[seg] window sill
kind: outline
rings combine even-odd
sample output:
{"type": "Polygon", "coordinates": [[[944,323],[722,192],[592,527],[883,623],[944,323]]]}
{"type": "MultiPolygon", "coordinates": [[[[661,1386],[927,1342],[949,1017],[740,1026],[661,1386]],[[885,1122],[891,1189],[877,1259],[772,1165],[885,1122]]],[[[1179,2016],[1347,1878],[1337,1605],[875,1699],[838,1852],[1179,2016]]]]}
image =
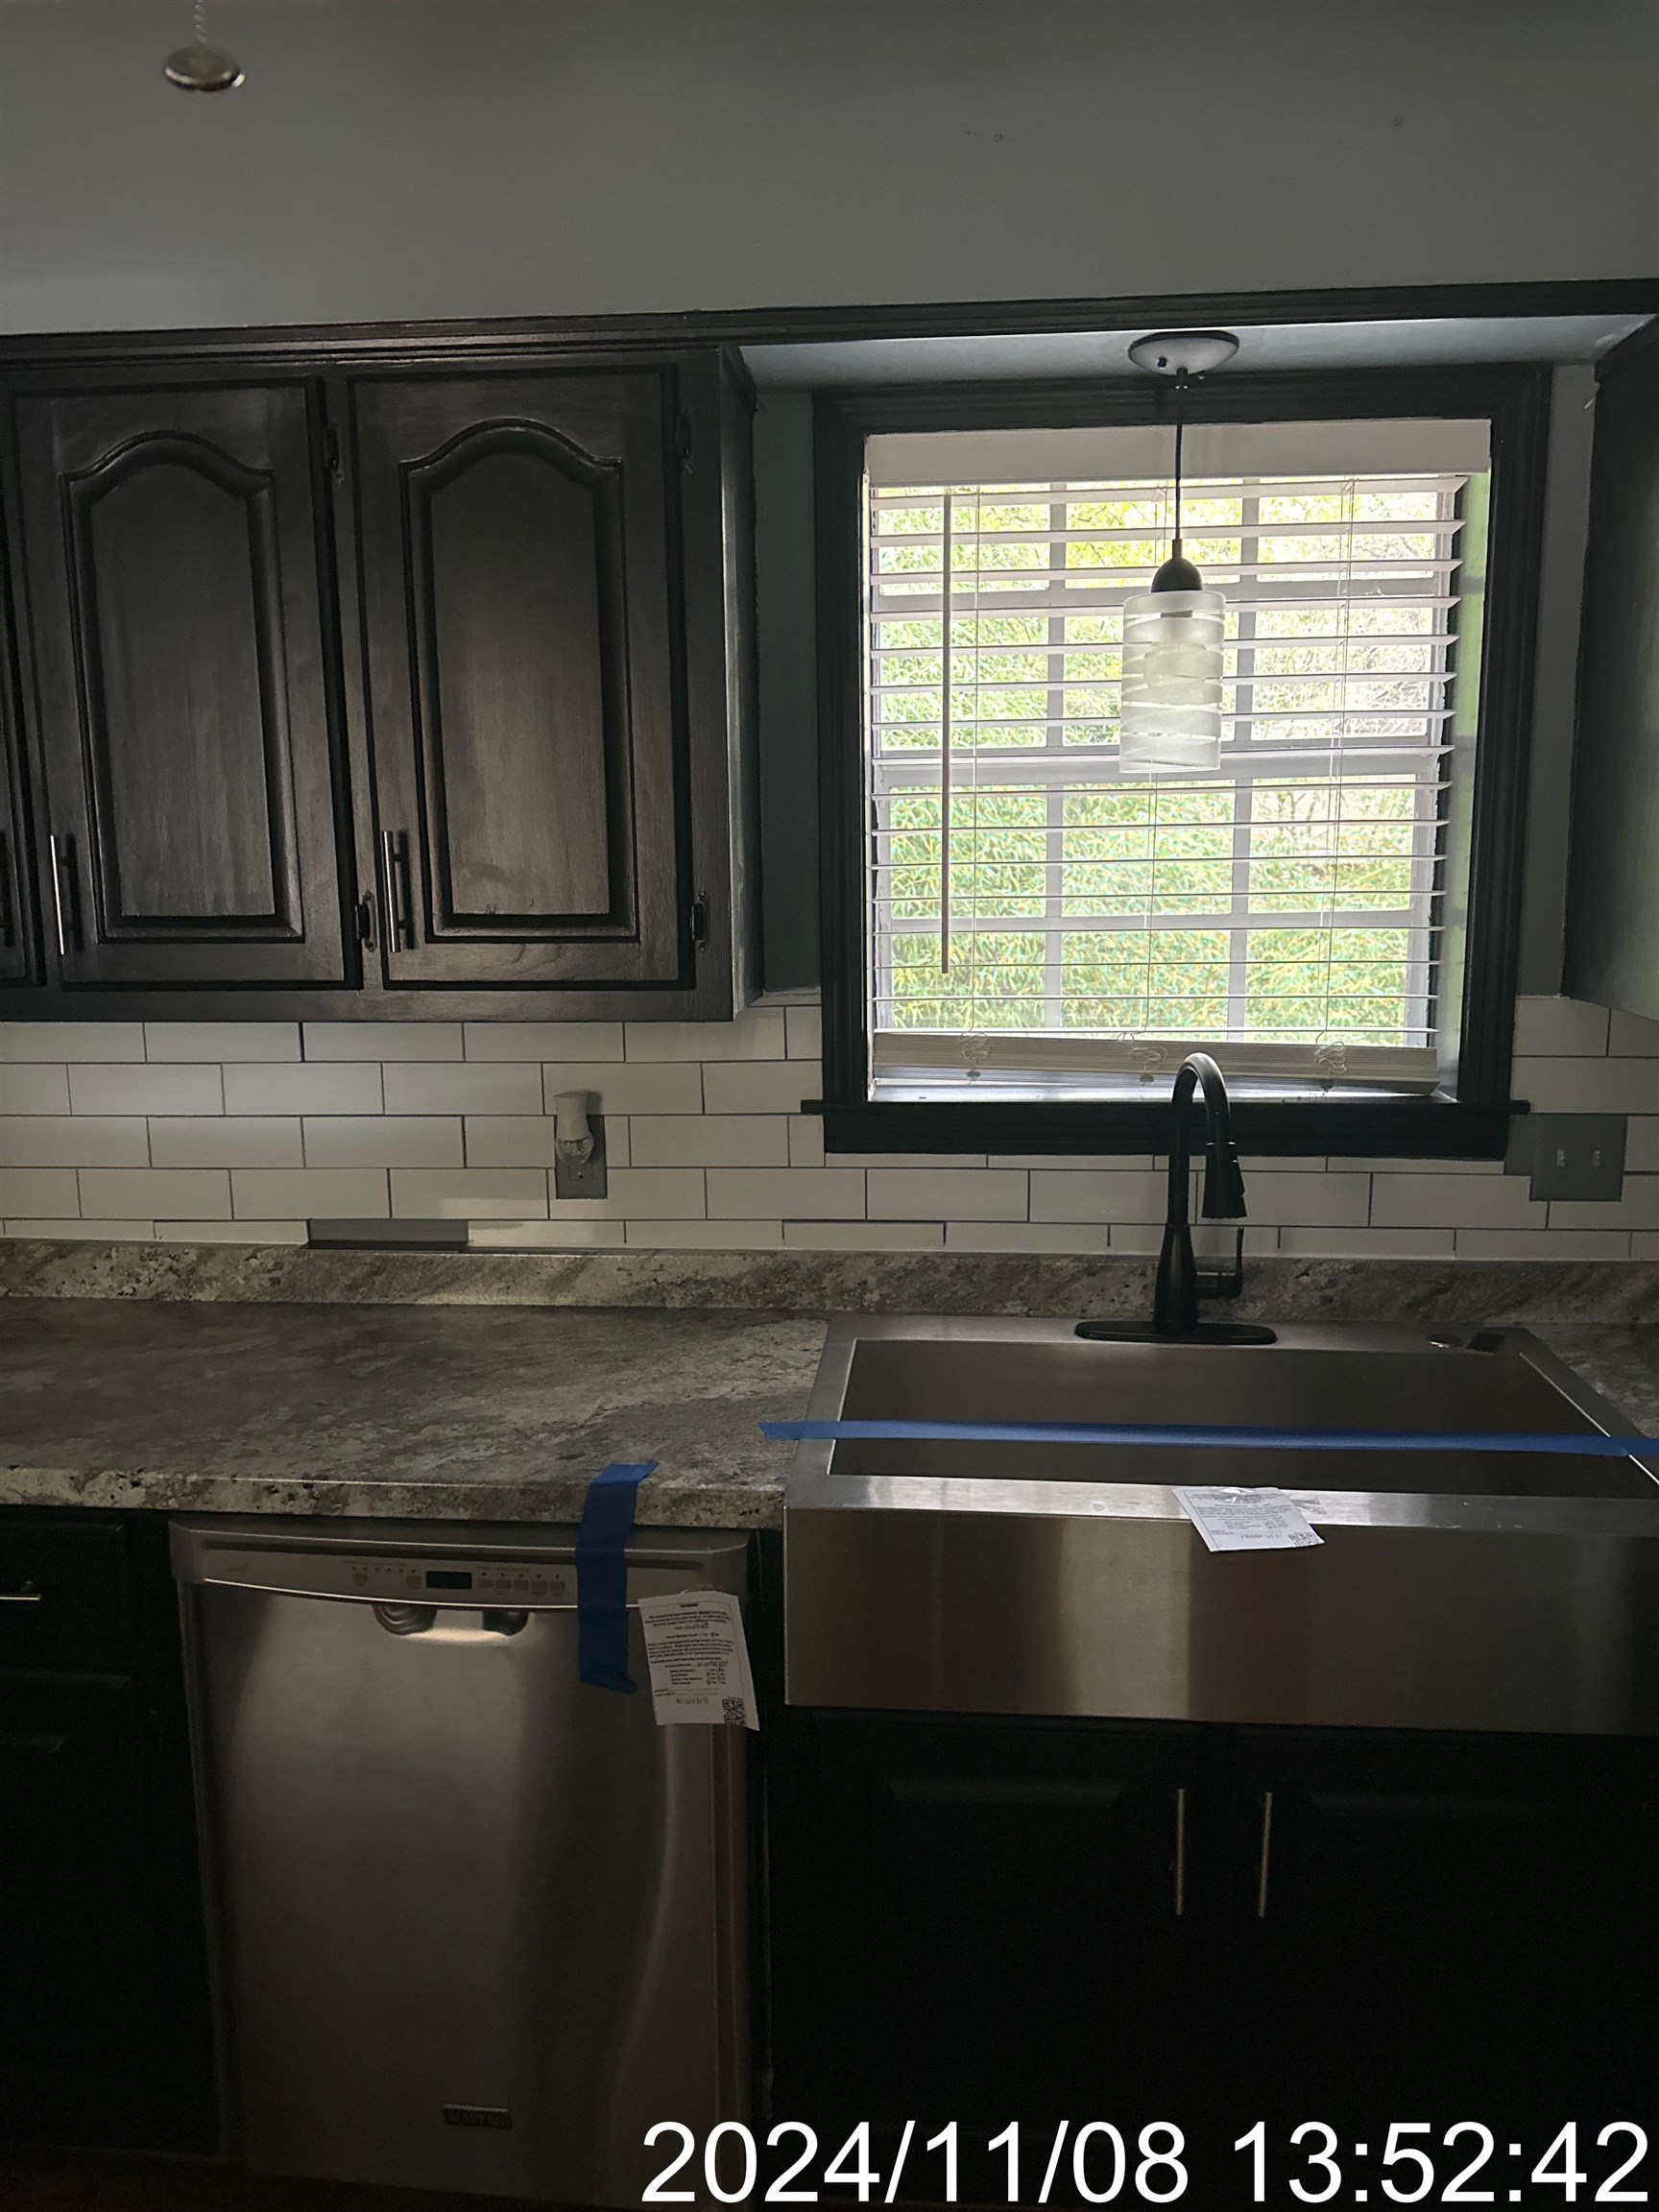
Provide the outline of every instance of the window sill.
{"type": "MultiPolygon", "coordinates": [[[[1166,1149],[1170,1110],[1166,1093],[1142,1099],[1102,1101],[989,1098],[983,1100],[825,1102],[820,1106],[828,1152],[1154,1155],[1166,1149]]],[[[1382,1095],[1374,1092],[1358,1097],[1268,1098],[1235,1095],[1233,1120],[1240,1152],[1262,1156],[1493,1160],[1506,1153],[1512,1116],[1528,1111],[1524,1103],[1481,1106],[1437,1096],[1382,1095]]]]}

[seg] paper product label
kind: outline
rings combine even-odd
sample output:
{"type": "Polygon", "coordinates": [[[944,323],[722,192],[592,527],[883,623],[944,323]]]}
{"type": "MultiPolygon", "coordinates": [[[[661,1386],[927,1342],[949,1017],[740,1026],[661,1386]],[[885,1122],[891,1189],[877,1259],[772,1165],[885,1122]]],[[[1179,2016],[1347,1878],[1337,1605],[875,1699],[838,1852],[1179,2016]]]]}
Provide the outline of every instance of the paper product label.
{"type": "Polygon", "coordinates": [[[638,1612],[643,1631],[656,1719],[659,1724],[696,1723],[759,1728],[739,1599],[729,1592],[695,1592],[638,1600],[638,1612]]]}
{"type": "Polygon", "coordinates": [[[1323,1543],[1294,1502],[1278,1488],[1178,1487],[1174,1494],[1212,1552],[1306,1548],[1323,1543]]]}

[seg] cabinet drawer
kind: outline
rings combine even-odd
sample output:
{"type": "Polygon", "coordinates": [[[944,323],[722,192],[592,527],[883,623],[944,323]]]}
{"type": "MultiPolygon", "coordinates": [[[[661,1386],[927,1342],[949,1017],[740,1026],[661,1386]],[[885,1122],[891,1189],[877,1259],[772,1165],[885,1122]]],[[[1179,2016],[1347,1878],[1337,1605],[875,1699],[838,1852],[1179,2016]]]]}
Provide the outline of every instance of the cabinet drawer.
{"type": "Polygon", "coordinates": [[[136,1633],[127,1530],[117,1525],[0,1515],[0,1665],[43,1654],[69,1658],[82,1649],[103,1652],[132,1644],[136,1633]]]}

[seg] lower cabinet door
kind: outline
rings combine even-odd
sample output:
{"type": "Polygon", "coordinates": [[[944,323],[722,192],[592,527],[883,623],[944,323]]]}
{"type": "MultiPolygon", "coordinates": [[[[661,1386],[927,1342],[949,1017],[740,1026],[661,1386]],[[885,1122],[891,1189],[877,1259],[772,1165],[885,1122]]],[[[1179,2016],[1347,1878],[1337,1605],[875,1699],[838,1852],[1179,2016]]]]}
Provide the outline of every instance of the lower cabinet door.
{"type": "Polygon", "coordinates": [[[213,2138],[211,2068],[191,1837],[173,1793],[153,1771],[145,1703],[136,1682],[122,1675],[46,1675],[0,1672],[0,2138],[190,2150],[209,2149],[213,2138]]]}
{"type": "MultiPolygon", "coordinates": [[[[1307,2120],[1330,2124],[1345,2146],[1364,2142],[1375,2199],[1390,2123],[1430,2123],[1431,2132],[1399,2139],[1432,2149],[1443,2180],[1479,2148],[1472,2135],[1447,2153],[1444,2128],[1468,2120],[1507,2131],[1498,2159],[1510,2182],[1508,2140],[1546,2148],[1539,2128],[1571,2121],[1652,2120],[1659,2068],[1655,2035],[1655,1832],[1643,1758],[1635,1746],[1587,1741],[1242,1731],[1234,1739],[1229,1843],[1220,1855],[1235,2117],[1283,2129],[1307,2120]]],[[[1415,2190],[1422,2168],[1402,2162],[1389,2177],[1397,2190],[1415,2190]]],[[[1317,2190],[1326,2177],[1313,2168],[1299,2178],[1317,2190]]]]}
{"type": "MultiPolygon", "coordinates": [[[[923,2155],[925,2139],[950,2121],[960,2122],[960,2196],[1009,2197],[1007,2149],[986,2155],[986,2144],[1015,2120],[1026,2128],[1015,2200],[1034,2201],[1056,2122],[1116,2121],[1131,2145],[1144,2121],[1174,2117],[1184,2092],[1196,1885],[1190,1881],[1191,1738],[1185,1732],[972,1719],[813,1717],[803,1733],[802,1803],[811,1808],[810,1833],[798,1839],[796,1893],[785,1907],[798,1939],[784,1944],[796,1995],[779,2021],[782,2046],[797,2061],[781,2066],[776,2110],[830,2128],[871,2120],[884,2181],[904,2122],[918,2124],[900,2197],[938,2198],[945,2188],[943,2152],[923,2155]]],[[[1049,2201],[1073,2202],[1069,2164],[1049,2201]]],[[[1110,2147],[1099,2145],[1098,2187],[1110,2184],[1110,2147]]]]}

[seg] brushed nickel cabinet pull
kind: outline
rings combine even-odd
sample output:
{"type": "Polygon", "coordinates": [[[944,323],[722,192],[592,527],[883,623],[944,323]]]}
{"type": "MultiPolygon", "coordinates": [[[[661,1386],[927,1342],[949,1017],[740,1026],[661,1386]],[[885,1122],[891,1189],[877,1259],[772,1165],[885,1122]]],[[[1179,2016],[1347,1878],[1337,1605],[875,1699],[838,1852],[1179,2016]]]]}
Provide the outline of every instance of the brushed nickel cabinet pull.
{"type": "Polygon", "coordinates": [[[1174,1900],[1173,1907],[1175,1916],[1183,1916],[1185,1909],[1185,1870],[1187,1790],[1182,1786],[1175,1791],[1175,1820],[1174,1900]]]}
{"type": "Polygon", "coordinates": [[[0,1604],[36,1604],[44,1601],[44,1593],[31,1582],[26,1581],[13,1591],[0,1592],[0,1604]]]}
{"type": "Polygon", "coordinates": [[[1274,1792],[1270,1790],[1263,1792],[1257,1904],[1257,1917],[1263,1920],[1267,1915],[1274,1792]]]}
{"type": "Polygon", "coordinates": [[[382,881],[387,947],[391,951],[412,945],[414,935],[405,842],[401,832],[386,830],[381,832],[382,881]]]}
{"type": "Polygon", "coordinates": [[[74,843],[72,837],[52,833],[49,840],[57,943],[60,957],[67,957],[70,951],[82,950],[78,890],[75,878],[74,843]],[[65,898],[65,878],[67,874],[69,898],[65,898]]]}

